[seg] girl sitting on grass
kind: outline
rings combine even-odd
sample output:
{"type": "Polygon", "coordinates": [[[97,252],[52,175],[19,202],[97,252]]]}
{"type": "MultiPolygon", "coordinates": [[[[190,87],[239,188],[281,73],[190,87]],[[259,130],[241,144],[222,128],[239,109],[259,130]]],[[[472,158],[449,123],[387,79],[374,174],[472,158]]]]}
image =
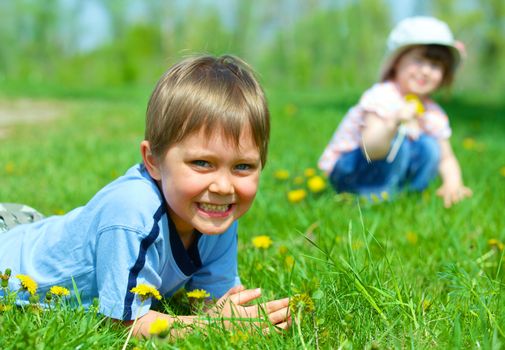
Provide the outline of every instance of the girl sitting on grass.
{"type": "Polygon", "coordinates": [[[381,80],[363,94],[358,104],[348,111],[319,160],[319,167],[328,174],[331,183],[337,192],[348,192],[383,198],[402,190],[423,191],[439,173],[443,182],[436,194],[443,198],[446,208],[473,194],[463,183],[460,166],[454,154],[449,141],[451,134],[448,117],[441,107],[429,97],[440,88],[450,86],[461,57],[462,44],[455,41],[447,24],[433,17],[411,17],[400,22],[389,35],[386,58],[381,69],[381,80]]]}

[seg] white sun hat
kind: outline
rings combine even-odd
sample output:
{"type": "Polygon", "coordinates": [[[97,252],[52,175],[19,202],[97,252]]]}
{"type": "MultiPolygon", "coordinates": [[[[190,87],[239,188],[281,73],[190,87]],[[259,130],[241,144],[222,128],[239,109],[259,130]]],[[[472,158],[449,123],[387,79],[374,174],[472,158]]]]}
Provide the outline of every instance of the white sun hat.
{"type": "Polygon", "coordinates": [[[410,46],[434,44],[446,46],[450,49],[455,60],[455,66],[457,66],[461,60],[461,43],[455,40],[453,35],[448,25],[444,22],[433,17],[424,16],[408,17],[400,21],[391,32],[387,41],[387,50],[381,67],[380,76],[382,81],[388,76],[393,64],[396,60],[400,53],[410,46]]]}

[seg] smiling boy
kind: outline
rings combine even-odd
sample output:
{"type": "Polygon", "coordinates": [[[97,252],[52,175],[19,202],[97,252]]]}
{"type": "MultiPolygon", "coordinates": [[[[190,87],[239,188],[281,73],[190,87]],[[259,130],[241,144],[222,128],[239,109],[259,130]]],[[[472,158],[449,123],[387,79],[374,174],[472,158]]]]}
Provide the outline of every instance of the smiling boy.
{"type": "MultiPolygon", "coordinates": [[[[184,60],[170,68],[160,79],[151,96],[147,111],[145,139],[140,146],[143,163],[130,168],[126,174],[103,188],[84,206],[76,209],[63,216],[50,217],[31,224],[18,225],[1,234],[0,269],[12,268],[12,275],[23,274],[31,276],[38,283],[41,296],[54,284],[72,289],[72,280],[77,284],[84,307],[90,306],[94,297],[98,297],[102,315],[127,322],[139,317],[134,329],[137,334],[147,335],[151,323],[159,318],[191,324],[201,323],[195,315],[174,317],[152,310],[151,299],[141,302],[131,291],[137,284],[153,285],[162,295],[169,296],[183,286],[189,289],[204,289],[219,300],[217,306],[208,310],[212,317],[265,317],[269,322],[284,330],[290,326],[288,298],[266,302],[262,308],[243,305],[262,296],[259,289],[246,289],[241,286],[237,270],[237,220],[250,208],[258,188],[260,173],[265,164],[269,138],[269,113],[263,92],[249,67],[239,59],[229,56],[218,57],[201,56],[184,60]]],[[[19,283],[11,277],[9,288],[19,290],[19,283]]],[[[27,296],[20,293],[20,302],[26,302],[27,296]]]]}

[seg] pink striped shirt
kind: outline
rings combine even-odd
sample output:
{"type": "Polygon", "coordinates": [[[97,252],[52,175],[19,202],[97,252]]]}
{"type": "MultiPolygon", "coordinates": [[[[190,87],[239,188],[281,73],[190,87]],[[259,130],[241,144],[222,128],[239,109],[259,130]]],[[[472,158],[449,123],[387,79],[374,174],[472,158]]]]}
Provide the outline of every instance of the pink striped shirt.
{"type": "MultiPolygon", "coordinates": [[[[373,113],[382,118],[386,119],[391,118],[402,105],[406,103],[404,98],[400,93],[394,83],[390,81],[377,83],[365,92],[360,99],[359,103],[351,108],[344,117],[321,156],[318,163],[319,168],[328,174],[332,171],[341,154],[352,151],[360,146],[362,137],[361,134],[364,123],[364,116],[369,113],[373,113]]],[[[422,133],[428,134],[439,140],[448,139],[452,133],[447,115],[440,106],[431,99],[424,100],[425,113],[418,118],[419,128],[407,128],[407,136],[411,138],[416,138],[422,133]]]]}

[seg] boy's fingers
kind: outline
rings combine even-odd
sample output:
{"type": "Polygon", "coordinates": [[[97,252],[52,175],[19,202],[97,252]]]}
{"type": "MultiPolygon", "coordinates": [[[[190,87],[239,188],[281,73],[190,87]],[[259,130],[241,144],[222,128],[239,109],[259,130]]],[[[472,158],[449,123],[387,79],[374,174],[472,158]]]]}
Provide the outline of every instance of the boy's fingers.
{"type": "Polygon", "coordinates": [[[222,309],[227,302],[229,301],[231,296],[236,294],[244,290],[246,288],[242,285],[238,285],[229,289],[218,301],[216,305],[216,306],[218,309],[222,309]]]}
{"type": "Polygon", "coordinates": [[[270,326],[263,329],[263,334],[265,335],[269,335],[273,331],[277,333],[281,333],[287,330],[291,326],[291,322],[290,321],[286,321],[275,325],[274,326],[270,326]]]}
{"type": "Polygon", "coordinates": [[[283,330],[287,330],[291,325],[291,321],[289,320],[290,321],[283,322],[275,325],[275,329],[278,330],[276,329],[283,330]]]}
{"type": "Polygon", "coordinates": [[[228,291],[223,295],[227,297],[233,294],[235,294],[244,290],[246,288],[242,285],[237,285],[228,290],[228,291]]]}
{"type": "Polygon", "coordinates": [[[235,304],[240,305],[245,304],[261,296],[261,289],[257,288],[258,289],[253,289],[243,290],[239,292],[232,295],[230,295],[229,300],[235,304]]]}
{"type": "Polygon", "coordinates": [[[261,306],[266,312],[268,314],[287,307],[289,304],[289,298],[284,298],[282,299],[274,300],[266,303],[261,306]]]}
{"type": "Polygon", "coordinates": [[[289,311],[289,307],[285,307],[269,314],[268,317],[270,322],[275,325],[284,322],[289,319],[290,314],[289,311]]]}

